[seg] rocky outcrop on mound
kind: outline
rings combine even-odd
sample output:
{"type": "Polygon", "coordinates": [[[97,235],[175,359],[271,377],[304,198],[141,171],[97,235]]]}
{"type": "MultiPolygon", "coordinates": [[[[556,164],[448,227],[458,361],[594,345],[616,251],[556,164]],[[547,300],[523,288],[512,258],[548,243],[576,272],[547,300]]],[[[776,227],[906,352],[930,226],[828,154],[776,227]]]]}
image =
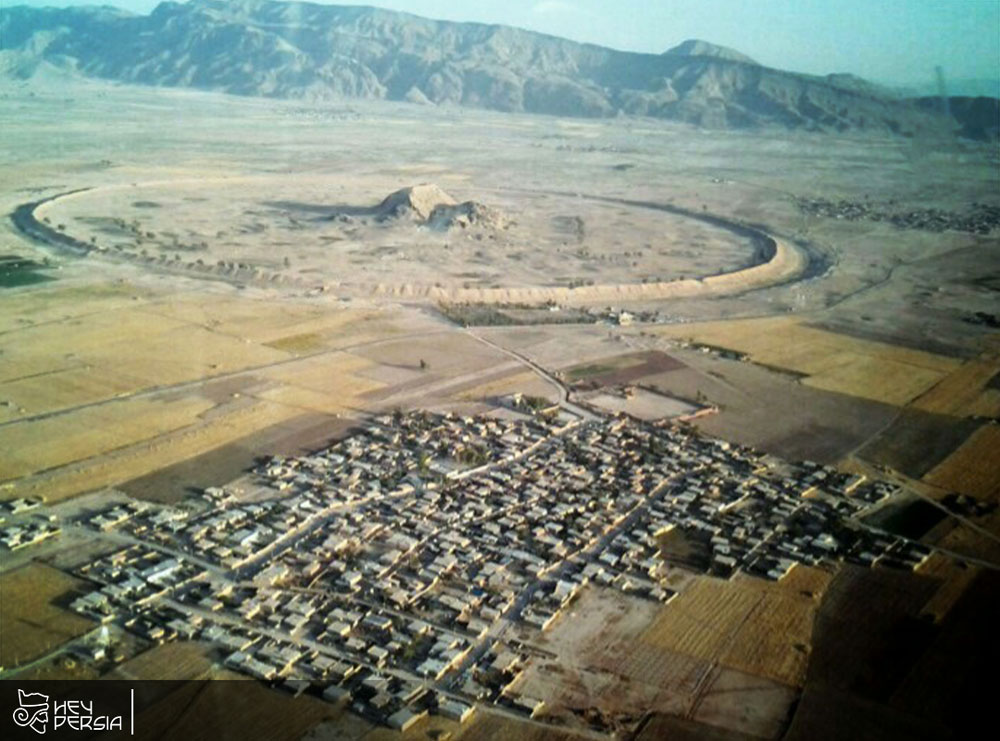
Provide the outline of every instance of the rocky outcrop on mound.
{"type": "Polygon", "coordinates": [[[444,231],[456,228],[506,229],[511,223],[501,211],[476,201],[457,202],[454,198],[434,184],[423,184],[399,190],[386,197],[376,209],[376,220],[380,222],[411,220],[436,230],[444,231]]]}
{"type": "Polygon", "coordinates": [[[504,214],[499,210],[475,201],[468,201],[454,206],[440,205],[434,209],[428,221],[428,226],[434,229],[443,230],[474,227],[500,230],[505,229],[511,224],[504,214]]]}
{"type": "Polygon", "coordinates": [[[378,220],[382,221],[408,218],[424,222],[430,219],[433,211],[440,206],[455,206],[457,203],[451,196],[434,184],[422,184],[398,190],[386,197],[377,208],[378,220]]]}

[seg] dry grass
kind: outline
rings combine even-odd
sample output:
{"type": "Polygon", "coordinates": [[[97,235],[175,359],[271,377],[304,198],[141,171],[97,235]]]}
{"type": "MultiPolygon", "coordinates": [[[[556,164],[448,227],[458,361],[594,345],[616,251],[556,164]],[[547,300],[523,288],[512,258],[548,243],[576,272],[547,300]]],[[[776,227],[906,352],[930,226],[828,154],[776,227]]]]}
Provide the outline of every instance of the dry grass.
{"type": "Polygon", "coordinates": [[[815,569],[802,575],[790,576],[787,583],[774,584],[747,577],[727,582],[706,577],[699,578],[670,604],[664,607],[656,620],[639,639],[643,645],[682,653],[695,658],[719,663],[753,675],[769,678],[790,685],[801,685],[804,680],[813,621],[819,598],[832,576],[815,569]]]}
{"type": "Polygon", "coordinates": [[[514,372],[510,374],[464,390],[459,394],[459,398],[466,400],[478,400],[518,393],[530,395],[550,397],[554,396],[554,390],[552,386],[530,370],[522,372],[514,372]]]}
{"type": "Polygon", "coordinates": [[[1000,390],[985,387],[1000,370],[1000,363],[996,360],[974,360],[966,363],[960,368],[949,375],[913,403],[914,407],[927,411],[958,416],[978,416],[993,417],[1000,416],[1000,390]]]}
{"type": "Polygon", "coordinates": [[[924,481],[940,488],[972,495],[985,501],[995,501],[1000,499],[1000,425],[984,425],[977,430],[965,443],[924,477],[924,481]]]}
{"type": "Polygon", "coordinates": [[[293,364],[280,366],[267,371],[264,376],[295,388],[305,389],[329,396],[337,403],[382,387],[382,384],[360,376],[360,372],[372,366],[370,361],[345,353],[337,353],[303,360],[293,364]]]}
{"type": "Polygon", "coordinates": [[[367,358],[375,362],[408,368],[418,368],[420,359],[426,359],[431,372],[440,375],[455,376],[508,362],[511,358],[460,332],[448,332],[422,338],[417,346],[411,339],[384,343],[367,348],[357,350],[354,354],[367,358]]]}
{"type": "Polygon", "coordinates": [[[0,449],[5,451],[0,463],[0,481],[13,479],[76,461],[87,459],[124,446],[151,439],[170,431],[179,429],[197,422],[197,416],[212,407],[211,401],[188,399],[167,403],[143,399],[138,399],[88,408],[55,417],[13,425],[0,429],[0,449]]]}
{"type": "Polygon", "coordinates": [[[850,360],[827,371],[811,376],[804,380],[805,384],[820,389],[870,399],[900,406],[904,405],[941,379],[941,372],[916,365],[898,362],[876,355],[862,355],[852,356],[845,354],[850,360]]]}
{"type": "Polygon", "coordinates": [[[123,336],[120,340],[90,352],[80,353],[80,357],[90,365],[109,371],[115,371],[137,379],[136,387],[159,386],[199,380],[248,368],[255,368],[288,359],[291,355],[260,345],[252,344],[242,339],[199,327],[185,326],[148,338],[123,336]]]}
{"type": "Polygon", "coordinates": [[[802,374],[806,385],[897,405],[904,405],[924,392],[958,367],[961,361],[929,353],[853,337],[806,326],[789,317],[682,325],[659,331],[663,335],[676,338],[690,338],[697,342],[725,348],[747,354],[756,362],[802,374]]]}
{"type": "Polygon", "coordinates": [[[12,423],[0,429],[0,483],[0,499],[39,493],[52,501],[130,479],[225,444],[267,426],[306,412],[338,413],[358,404],[362,395],[384,384],[360,375],[374,367],[370,360],[343,353],[295,361],[289,351],[308,352],[321,344],[341,345],[393,335],[409,325],[394,311],[343,309],[324,304],[289,301],[280,304],[241,296],[185,294],[164,298],[125,284],[85,288],[45,289],[7,299],[0,327],[0,402],[0,422],[12,423]],[[197,385],[213,377],[253,370],[281,385],[261,393],[259,404],[248,398],[227,407],[231,394],[208,401],[197,385]],[[126,400],[120,396],[161,388],[163,396],[126,400]],[[32,421],[23,417],[61,412],[32,421]],[[170,387],[181,384],[192,384],[172,394],[170,387]]]}
{"type": "Polygon", "coordinates": [[[264,402],[216,417],[203,424],[182,429],[146,443],[141,443],[111,454],[79,462],[46,474],[36,474],[5,485],[0,490],[0,499],[10,499],[22,496],[40,495],[50,502],[58,501],[86,492],[128,481],[230,443],[254,431],[285,421],[302,413],[299,408],[264,402]]]}
{"type": "Polygon", "coordinates": [[[125,376],[118,372],[104,372],[87,367],[75,367],[15,380],[0,384],[0,398],[13,404],[7,410],[6,419],[15,420],[25,415],[35,415],[110,399],[119,394],[134,391],[137,387],[134,379],[125,376]]]}
{"type": "Polygon", "coordinates": [[[0,334],[56,321],[62,321],[69,317],[77,317],[99,315],[134,304],[133,296],[143,296],[148,292],[126,283],[92,283],[85,286],[62,284],[40,287],[33,291],[4,297],[4,311],[0,316],[0,334]]]}
{"type": "Polygon", "coordinates": [[[0,575],[0,665],[9,669],[37,659],[68,641],[89,631],[94,627],[94,623],[67,610],[56,603],[65,600],[69,593],[82,588],[84,583],[62,572],[45,565],[34,563],[0,575]]]}

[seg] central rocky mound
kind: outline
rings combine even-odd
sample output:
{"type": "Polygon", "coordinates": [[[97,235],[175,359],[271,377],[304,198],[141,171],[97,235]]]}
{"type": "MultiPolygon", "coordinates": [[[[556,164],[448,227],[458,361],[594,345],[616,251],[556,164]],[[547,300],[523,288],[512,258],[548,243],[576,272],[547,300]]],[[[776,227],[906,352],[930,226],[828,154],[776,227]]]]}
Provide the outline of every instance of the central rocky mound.
{"type": "Polygon", "coordinates": [[[449,207],[458,204],[451,196],[436,185],[432,184],[421,184],[401,189],[394,192],[385,198],[377,208],[379,220],[386,220],[396,218],[413,218],[420,221],[428,221],[436,208],[443,206],[449,207]]]}
{"type": "Polygon", "coordinates": [[[396,191],[385,198],[375,210],[377,221],[382,222],[409,219],[437,230],[448,230],[455,227],[462,228],[474,227],[498,229],[506,229],[510,222],[499,210],[475,201],[457,202],[453,197],[436,185],[427,183],[409,187],[396,191]]]}

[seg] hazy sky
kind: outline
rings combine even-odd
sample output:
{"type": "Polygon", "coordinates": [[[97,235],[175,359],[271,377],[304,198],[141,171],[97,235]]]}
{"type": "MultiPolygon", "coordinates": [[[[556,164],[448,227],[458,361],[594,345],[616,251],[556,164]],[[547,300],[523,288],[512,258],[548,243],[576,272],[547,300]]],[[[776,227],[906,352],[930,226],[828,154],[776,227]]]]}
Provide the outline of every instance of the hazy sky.
{"type": "MultiPolygon", "coordinates": [[[[377,0],[336,3],[341,4],[371,4],[440,19],[508,24],[583,41],[630,50],[659,53],[688,38],[698,38],[738,49],[768,66],[810,73],[850,72],[878,81],[898,83],[931,82],[935,65],[942,65],[950,78],[1000,78],[1000,0],[377,0]]],[[[146,13],[158,3],[154,0],[111,0],[105,3],[146,13]]],[[[76,0],[25,0],[29,5],[101,4],[76,0]]],[[[23,4],[24,0],[0,0],[0,6],[23,4]]]]}

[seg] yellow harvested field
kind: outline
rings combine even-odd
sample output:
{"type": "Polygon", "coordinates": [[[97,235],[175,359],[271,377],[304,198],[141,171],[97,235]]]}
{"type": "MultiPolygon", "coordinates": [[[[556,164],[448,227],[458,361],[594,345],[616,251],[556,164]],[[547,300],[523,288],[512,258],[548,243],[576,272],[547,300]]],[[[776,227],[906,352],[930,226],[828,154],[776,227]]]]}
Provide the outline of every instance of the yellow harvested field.
{"type": "Polygon", "coordinates": [[[787,577],[792,581],[775,584],[748,577],[725,581],[701,576],[669,604],[663,607],[660,614],[638,640],[641,644],[657,649],[675,651],[699,659],[715,662],[751,674],[768,678],[789,685],[800,686],[804,680],[814,616],[822,593],[830,582],[831,574],[809,569],[807,574],[787,577]]]}
{"type": "Polygon", "coordinates": [[[99,315],[135,304],[134,296],[143,296],[146,291],[125,283],[107,283],[82,286],[63,285],[41,288],[28,293],[4,297],[4,310],[0,315],[0,334],[50,322],[64,320],[68,317],[99,315]]]}
{"type": "Polygon", "coordinates": [[[5,354],[4,361],[0,366],[0,384],[19,379],[51,373],[71,368],[77,363],[72,360],[68,360],[63,356],[51,354],[39,354],[22,356],[10,355],[11,351],[0,338],[0,345],[4,346],[5,354]]]}
{"type": "MultiPolygon", "coordinates": [[[[156,386],[200,381],[214,376],[288,360],[291,354],[176,318],[147,311],[142,305],[129,305],[78,316],[69,312],[50,317],[43,323],[19,326],[0,335],[0,347],[4,360],[0,367],[0,421],[16,420],[26,414],[33,415],[93,403],[156,386]]],[[[201,300],[205,312],[211,312],[212,301],[201,300]]]]}
{"type": "Polygon", "coordinates": [[[143,342],[189,325],[179,321],[162,317],[151,317],[132,307],[68,318],[62,321],[52,321],[43,325],[23,328],[3,338],[14,341],[18,354],[50,353],[55,349],[61,353],[81,353],[98,349],[115,343],[124,338],[137,338],[143,342]]]}
{"type": "Polygon", "coordinates": [[[217,333],[272,346],[285,338],[309,334],[323,335],[335,332],[339,335],[349,334],[356,330],[364,330],[367,324],[381,316],[382,312],[371,310],[331,308],[327,306],[287,303],[275,303],[270,301],[242,298],[219,298],[210,302],[199,296],[187,296],[167,301],[159,301],[144,307],[143,312],[181,321],[187,324],[201,326],[217,333]]]}
{"type": "Polygon", "coordinates": [[[943,380],[914,402],[912,406],[925,411],[956,416],[974,416],[995,417],[1000,416],[1000,390],[985,387],[1000,371],[1000,363],[996,360],[974,360],[968,362],[943,380]]]}
{"type": "Polygon", "coordinates": [[[252,344],[244,340],[198,327],[185,326],[152,337],[126,336],[97,350],[79,353],[81,359],[106,370],[114,370],[135,378],[140,387],[167,385],[187,381],[202,380],[209,377],[246,368],[263,366],[289,359],[289,354],[265,346],[252,344]]]}
{"type": "Polygon", "coordinates": [[[459,396],[464,400],[478,400],[490,397],[501,396],[518,392],[533,395],[545,395],[553,391],[552,386],[548,384],[536,374],[530,371],[514,372],[509,375],[476,386],[463,391],[459,396]]]}
{"type": "Polygon", "coordinates": [[[301,410],[288,406],[264,402],[235,412],[212,417],[211,421],[175,432],[147,443],[140,443],[112,454],[76,463],[54,472],[35,475],[4,485],[0,490],[0,501],[25,496],[41,496],[52,503],[81,493],[115,485],[139,477],[217,448],[243,437],[257,430],[285,421],[301,414],[301,410]]]}
{"type": "Polygon", "coordinates": [[[91,630],[96,625],[91,621],[79,616],[56,604],[69,594],[83,587],[84,583],[54,568],[38,563],[32,564],[0,574],[0,665],[7,669],[22,665],[43,656],[66,642],[91,630]]]}
{"type": "Polygon", "coordinates": [[[325,301],[277,302],[238,295],[177,294],[167,297],[124,283],[90,287],[63,286],[5,298],[5,312],[0,324],[0,432],[0,499],[37,494],[53,501],[126,481],[229,443],[261,429],[306,413],[336,414],[362,405],[361,396],[386,385],[383,380],[365,377],[375,366],[370,359],[326,348],[361,345],[417,329],[440,331],[438,323],[404,318],[398,310],[347,308],[325,301]],[[233,390],[207,395],[200,391],[215,377],[233,390]],[[255,400],[252,395],[239,396],[243,382],[259,387],[266,382],[255,400]],[[131,395],[148,391],[158,392],[135,399],[131,395]],[[247,378],[229,378],[246,371],[247,378]]]}
{"type": "Polygon", "coordinates": [[[985,501],[1000,501],[1000,425],[988,424],[979,428],[953,453],[924,476],[925,482],[940,488],[970,495],[985,501]]]}
{"type": "Polygon", "coordinates": [[[192,424],[197,421],[197,416],[212,407],[212,403],[202,399],[188,399],[167,403],[140,399],[105,404],[35,421],[18,423],[0,429],[0,450],[5,451],[0,461],[0,481],[12,479],[88,458],[192,424]]]}
{"type": "Polygon", "coordinates": [[[961,361],[934,354],[869,340],[859,339],[826,330],[809,327],[790,317],[773,318],[686,324],[657,330],[660,335],[678,339],[686,339],[747,354],[757,363],[796,372],[807,376],[803,383],[819,388],[903,406],[961,366],[961,361]]]}
{"type": "Polygon", "coordinates": [[[287,364],[262,372],[263,376],[290,386],[308,390],[329,396],[335,404],[358,396],[369,391],[381,388],[383,384],[358,374],[371,366],[372,362],[346,353],[331,353],[297,362],[293,364],[287,364]]]}
{"type": "Polygon", "coordinates": [[[905,405],[939,380],[942,373],[921,366],[905,364],[874,356],[854,356],[847,362],[827,371],[809,377],[802,383],[819,389],[867,398],[899,406],[905,405]]]}
{"type": "MultiPolygon", "coordinates": [[[[17,380],[0,384],[0,398],[24,410],[24,414],[34,415],[110,399],[119,394],[134,391],[137,386],[134,380],[114,371],[106,371],[80,367],[17,380]]],[[[23,414],[10,414],[10,418],[15,419],[23,414]]]]}

